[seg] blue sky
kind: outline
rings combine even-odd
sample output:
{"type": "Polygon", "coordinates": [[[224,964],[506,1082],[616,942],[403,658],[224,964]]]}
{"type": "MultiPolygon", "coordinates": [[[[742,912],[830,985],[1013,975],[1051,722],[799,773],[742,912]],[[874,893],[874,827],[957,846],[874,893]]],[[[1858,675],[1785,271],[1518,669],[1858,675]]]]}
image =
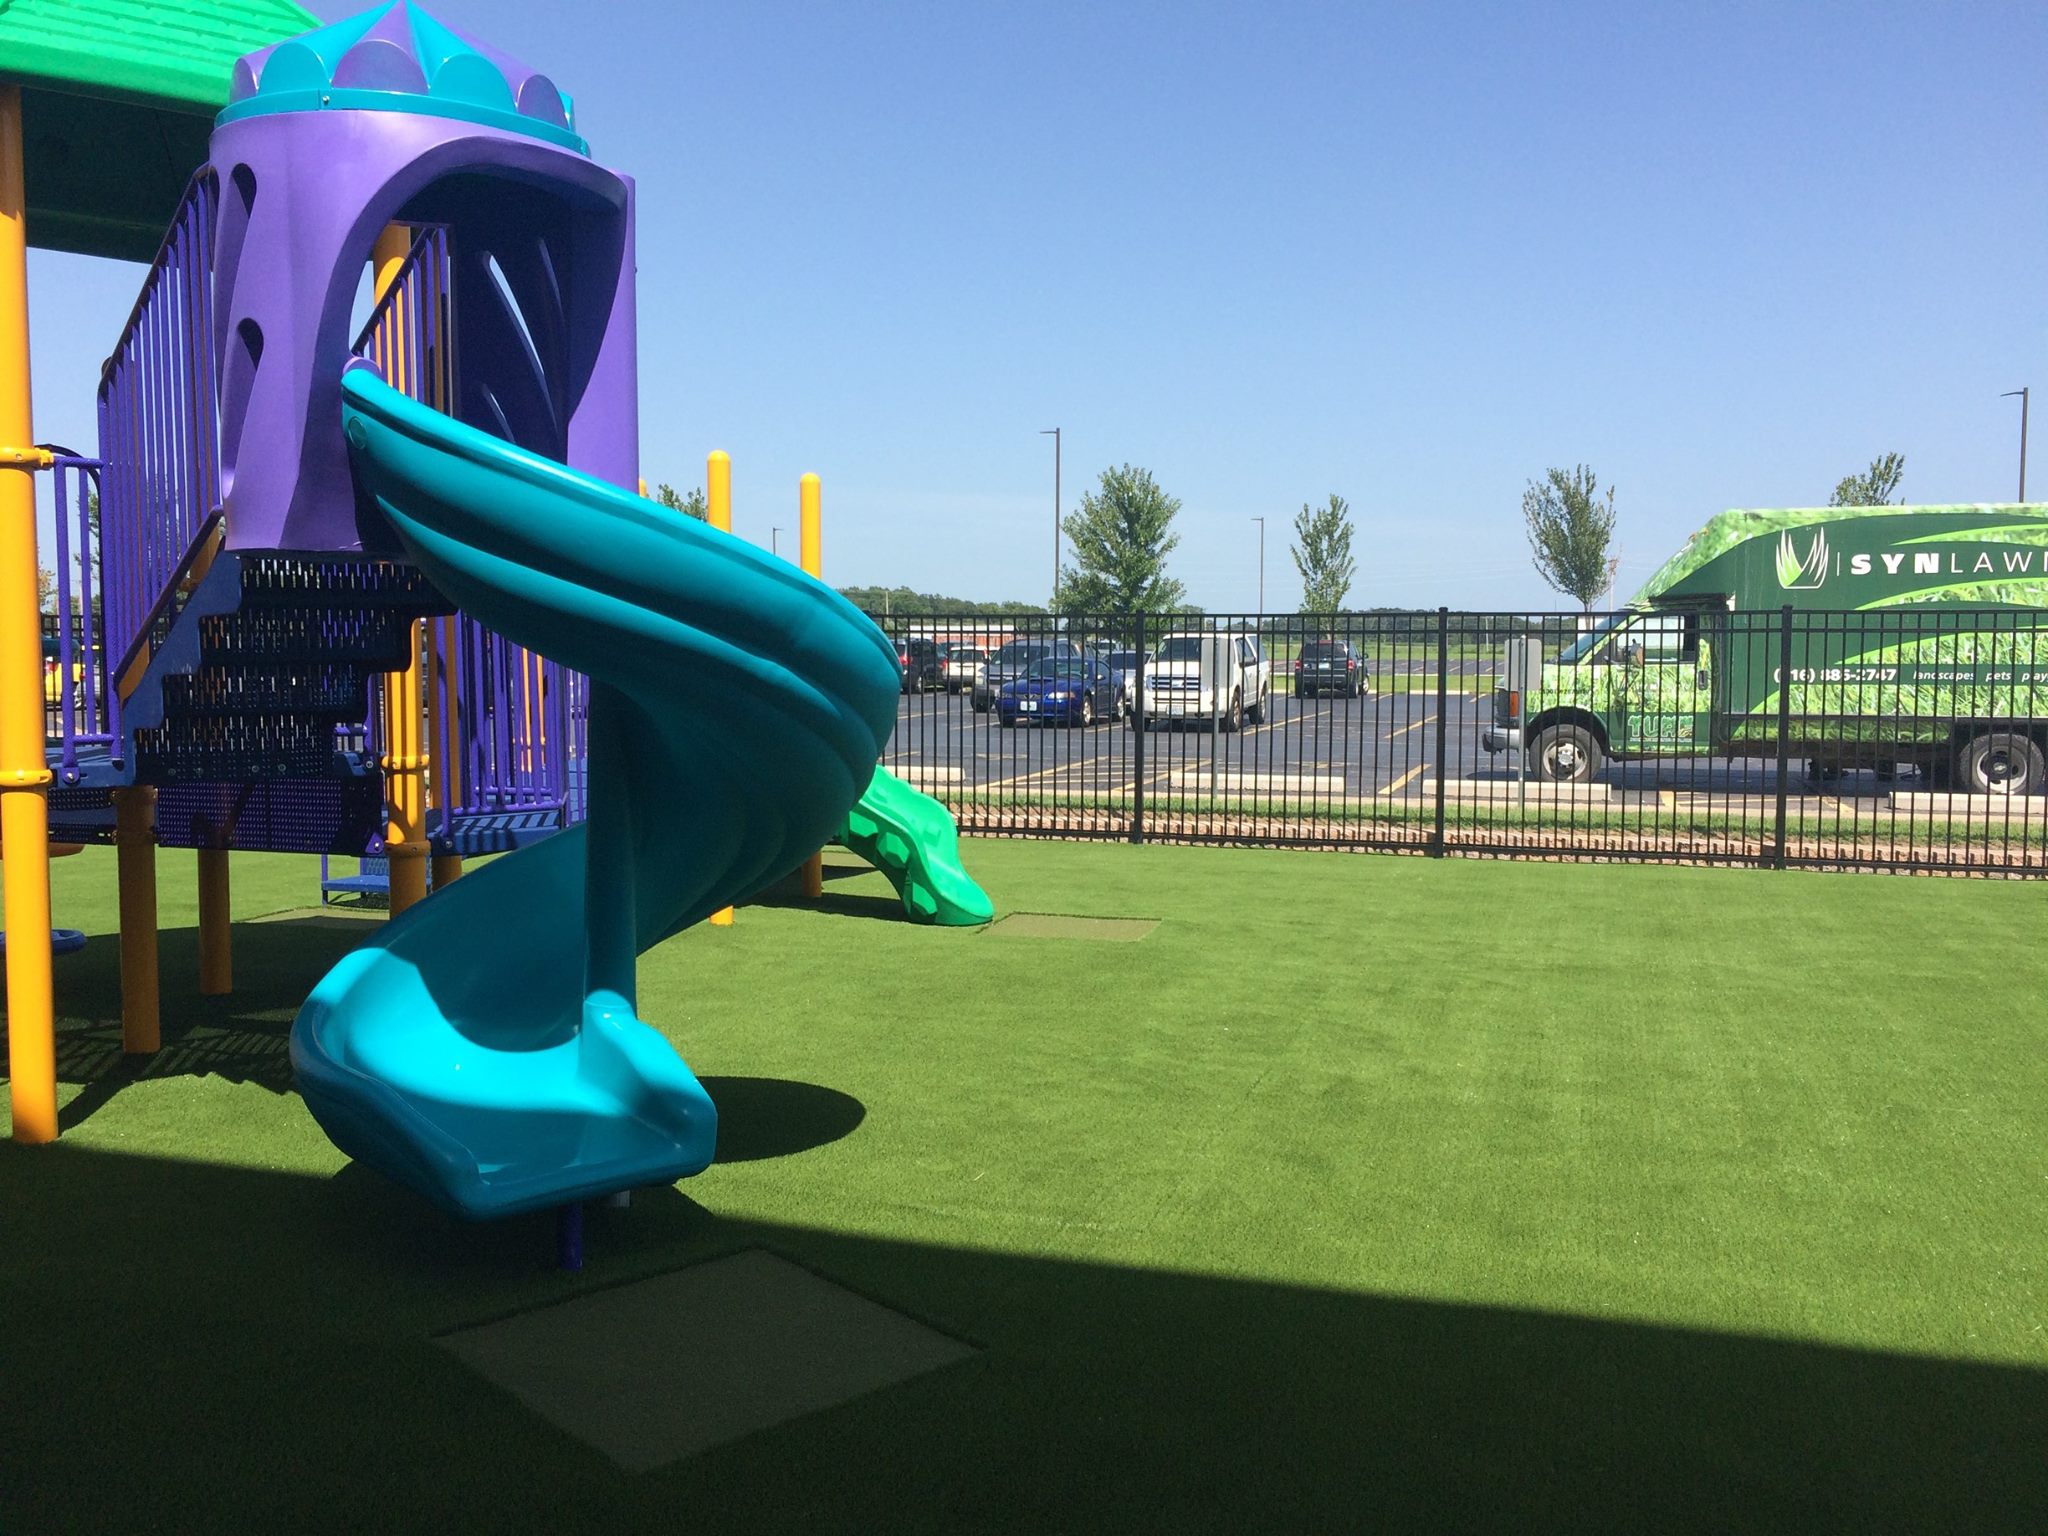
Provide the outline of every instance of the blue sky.
{"type": "MultiPolygon", "coordinates": [[[[2048,202],[2043,183],[2048,6],[1945,6],[781,5],[429,0],[434,13],[547,71],[572,94],[597,157],[639,179],[643,463],[648,479],[696,485],[709,448],[734,454],[737,531],[766,545],[771,525],[794,526],[799,473],[824,476],[828,578],[1042,602],[1052,577],[1052,425],[1064,428],[1068,504],[1109,463],[1143,464],[1185,504],[1172,569],[1210,609],[1249,609],[1257,599],[1257,516],[1266,516],[1266,607],[1297,600],[1286,525],[1301,503],[1345,494],[1357,520],[1355,603],[1526,607],[1556,604],[1527,562],[1518,498],[1547,465],[1587,461],[1616,488],[1625,591],[1718,509],[1814,503],[1880,451],[1905,452],[1908,500],[2009,500],[2015,491],[2020,384],[2048,396],[2048,202]]],[[[92,387],[142,269],[35,253],[30,270],[39,436],[90,443],[92,387]]]]}

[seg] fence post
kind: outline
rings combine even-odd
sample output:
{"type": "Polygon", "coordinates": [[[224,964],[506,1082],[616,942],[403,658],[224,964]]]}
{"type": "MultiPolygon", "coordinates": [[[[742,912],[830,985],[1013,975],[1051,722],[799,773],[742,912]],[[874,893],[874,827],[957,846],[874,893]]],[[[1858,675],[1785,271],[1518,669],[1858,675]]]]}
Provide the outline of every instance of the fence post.
{"type": "Polygon", "coordinates": [[[1790,716],[1789,693],[1792,682],[1792,654],[1793,608],[1789,603],[1781,607],[1780,658],[1778,677],[1779,706],[1778,711],[1776,753],[1774,868],[1787,868],[1788,745],[1790,716]]]}
{"type": "Polygon", "coordinates": [[[1448,636],[1448,608],[1440,606],[1438,613],[1437,638],[1437,667],[1435,751],[1437,773],[1433,836],[1429,851],[1434,856],[1442,857],[1445,852],[1446,776],[1448,636]]]}
{"type": "Polygon", "coordinates": [[[1147,723],[1145,713],[1146,657],[1147,635],[1146,614],[1142,611],[1135,614],[1135,692],[1129,717],[1132,733],[1133,787],[1129,840],[1135,845],[1144,842],[1144,830],[1147,723]]]}

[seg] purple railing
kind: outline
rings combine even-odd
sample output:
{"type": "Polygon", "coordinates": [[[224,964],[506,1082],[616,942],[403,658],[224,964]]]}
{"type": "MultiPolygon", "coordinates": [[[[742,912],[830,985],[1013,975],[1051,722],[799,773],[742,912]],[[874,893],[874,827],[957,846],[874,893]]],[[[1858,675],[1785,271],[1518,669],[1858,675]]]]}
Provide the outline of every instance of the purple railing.
{"type": "MultiPolygon", "coordinates": [[[[587,759],[587,679],[486,629],[473,618],[459,616],[427,621],[428,699],[434,729],[432,802],[456,828],[465,820],[508,813],[560,811],[563,823],[583,819],[583,764],[587,759]]],[[[416,236],[398,276],[374,308],[356,344],[355,353],[376,363],[388,383],[409,397],[453,415],[457,386],[449,247],[446,229],[426,227],[416,236]]],[[[361,734],[367,751],[381,752],[381,700],[374,700],[361,734]]]]}
{"type": "MultiPolygon", "coordinates": [[[[103,365],[97,400],[101,456],[100,570],[105,656],[117,660],[129,654],[207,519],[220,503],[218,412],[213,335],[212,266],[218,197],[214,173],[205,167],[193,177],[112,354],[103,365]]],[[[119,734],[119,702],[105,689],[107,732],[119,734]]]]}
{"type": "Polygon", "coordinates": [[[98,591],[99,548],[94,529],[93,500],[101,469],[100,461],[59,452],[55,458],[51,478],[55,532],[54,611],[44,616],[45,625],[55,625],[55,656],[45,658],[46,735],[59,746],[58,778],[61,783],[78,782],[80,748],[110,748],[115,737],[110,727],[106,653],[98,591]]]}

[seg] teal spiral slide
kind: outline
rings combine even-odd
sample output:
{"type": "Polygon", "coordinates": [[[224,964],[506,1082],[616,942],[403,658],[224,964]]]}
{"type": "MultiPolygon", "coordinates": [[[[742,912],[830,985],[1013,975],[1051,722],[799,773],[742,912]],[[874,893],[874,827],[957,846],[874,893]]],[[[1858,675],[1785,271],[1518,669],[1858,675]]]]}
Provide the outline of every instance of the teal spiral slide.
{"type": "Polygon", "coordinates": [[[498,632],[591,677],[588,822],[485,865],[394,921],[324,977],[295,1019],[290,1050],[303,1100],[338,1147],[460,1215],[477,1219],[560,1205],[699,1172],[714,1155],[716,1109],[669,1042],[635,1015],[635,960],[641,950],[775,881],[832,838],[907,833],[888,846],[907,905],[955,912],[987,900],[950,863],[951,843],[923,852],[903,797],[885,791],[887,827],[856,816],[895,718],[899,676],[893,646],[855,607],[789,563],[615,487],[519,449],[407,399],[365,365],[344,376],[345,431],[359,483],[387,514],[409,553],[448,598],[498,632]]]}

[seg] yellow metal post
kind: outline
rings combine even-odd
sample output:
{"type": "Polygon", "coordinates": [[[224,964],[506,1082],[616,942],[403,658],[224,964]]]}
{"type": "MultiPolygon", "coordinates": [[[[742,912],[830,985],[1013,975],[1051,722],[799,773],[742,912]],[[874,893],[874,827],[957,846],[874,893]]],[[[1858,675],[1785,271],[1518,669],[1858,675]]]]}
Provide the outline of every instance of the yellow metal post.
{"type": "MultiPolygon", "coordinates": [[[[729,455],[721,450],[713,450],[707,458],[707,521],[711,527],[730,534],[732,524],[731,499],[731,463],[729,455]]],[[[713,913],[708,921],[714,926],[733,926],[735,914],[734,907],[728,906],[713,913]]]]}
{"type": "MultiPolygon", "coordinates": [[[[800,557],[803,570],[814,577],[822,578],[821,485],[819,476],[814,473],[805,473],[800,480],[800,557]]],[[[814,853],[803,867],[803,888],[806,899],[820,899],[823,891],[822,853],[814,853]]]]}
{"type": "Polygon", "coordinates": [[[35,454],[30,381],[21,97],[17,86],[0,86],[0,858],[5,930],[17,940],[7,953],[6,980],[12,1135],[23,1144],[55,1141],[57,1121],[46,788],[51,778],[45,754],[34,472],[41,456],[35,454]]]}
{"type": "MultiPolygon", "coordinates": [[[[427,895],[429,845],[426,840],[426,780],[429,758],[422,728],[422,654],[420,624],[411,625],[409,664],[403,669],[386,674],[384,726],[387,816],[386,847],[389,875],[389,910],[394,917],[427,895]]],[[[392,223],[381,232],[373,245],[374,291],[380,301],[398,279],[413,237],[409,227],[392,223]]],[[[403,391],[410,382],[403,377],[403,346],[393,349],[391,384],[403,391]]]]}
{"type": "MultiPolygon", "coordinates": [[[[452,615],[429,621],[426,673],[428,684],[428,738],[430,747],[443,739],[443,710],[447,711],[448,754],[436,761],[429,781],[443,816],[445,833],[447,818],[461,801],[460,765],[461,717],[454,663],[457,652],[457,619],[452,615]],[[440,687],[433,686],[438,672],[440,687]]],[[[431,885],[436,891],[462,877],[464,860],[460,854],[435,852],[431,857],[431,885]]]]}
{"type": "Polygon", "coordinates": [[[112,790],[116,830],[123,1049],[130,1054],[153,1054],[160,1046],[159,960],[154,822],[156,791],[152,786],[128,786],[112,790]]]}
{"type": "Polygon", "coordinates": [[[198,903],[199,989],[203,996],[224,996],[232,992],[232,936],[230,906],[229,852],[224,849],[203,848],[198,851],[198,903]]]}

